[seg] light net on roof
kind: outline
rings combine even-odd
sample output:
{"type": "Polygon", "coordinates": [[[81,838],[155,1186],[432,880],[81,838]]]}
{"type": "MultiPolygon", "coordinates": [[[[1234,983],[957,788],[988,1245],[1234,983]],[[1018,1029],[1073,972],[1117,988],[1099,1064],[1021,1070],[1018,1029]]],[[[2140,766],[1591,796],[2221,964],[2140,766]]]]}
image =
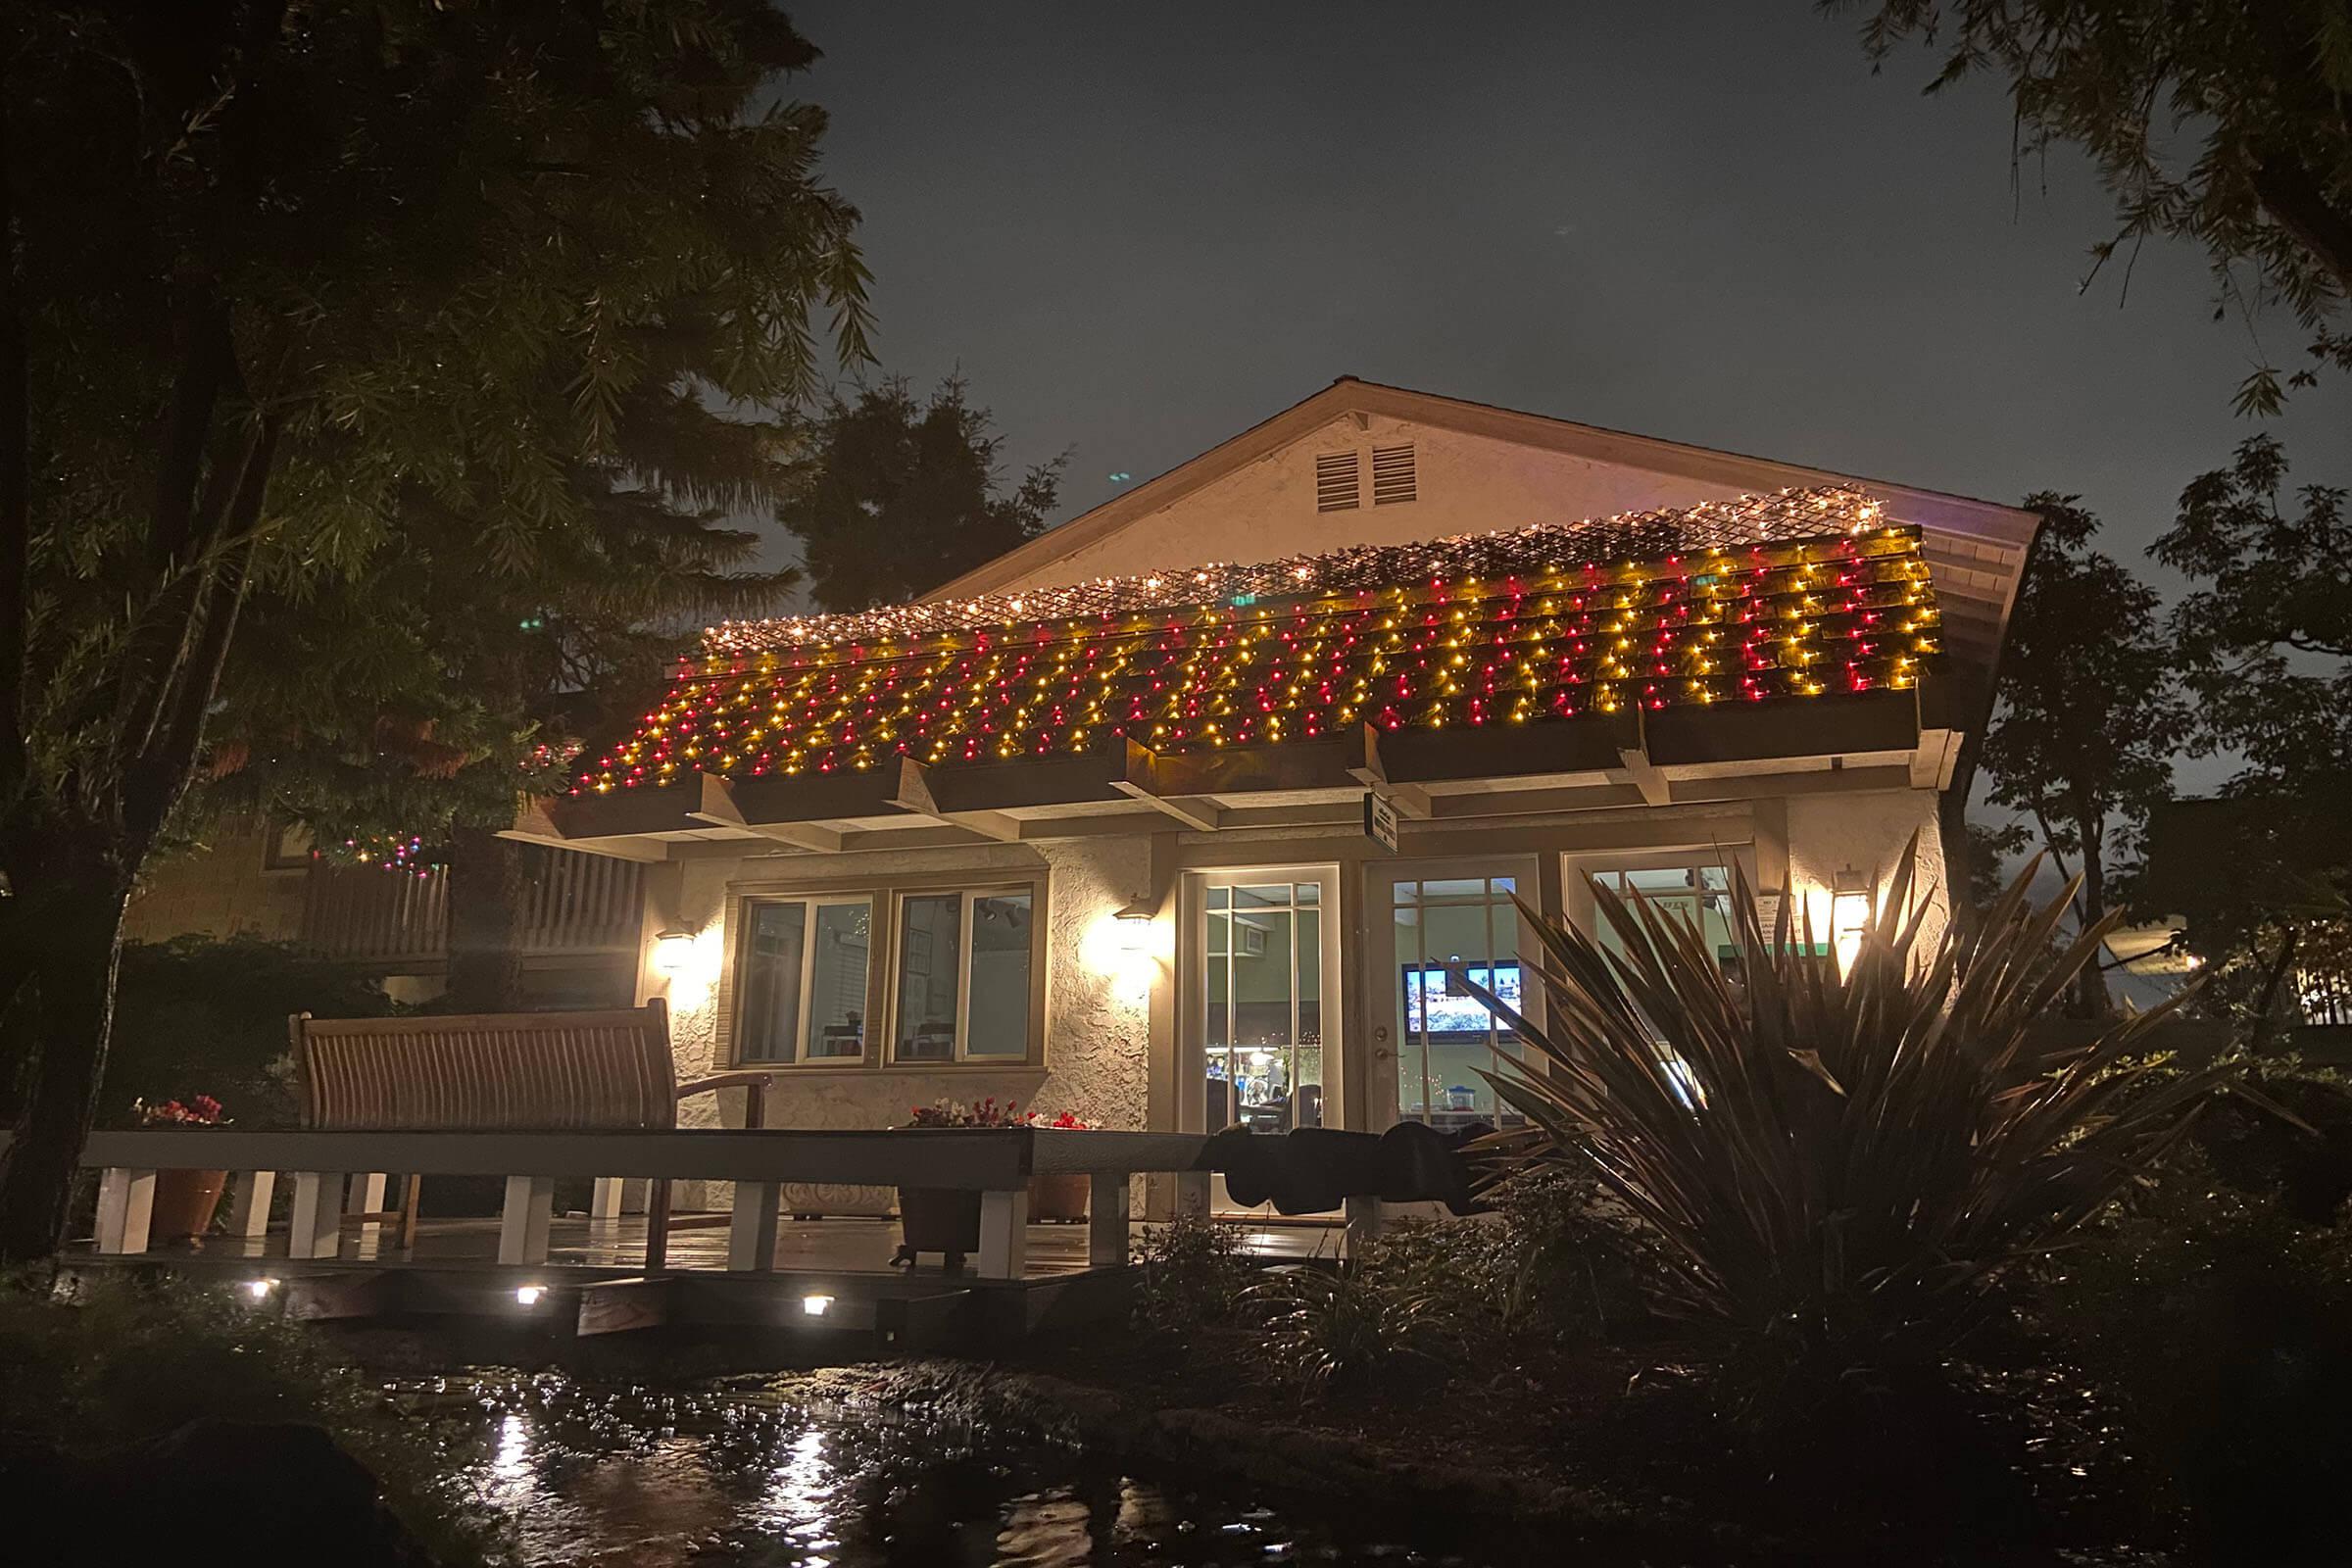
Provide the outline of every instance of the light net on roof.
{"type": "Polygon", "coordinates": [[[1369,546],[1244,567],[1210,567],[888,611],[714,628],[636,733],[577,775],[581,793],[665,785],[705,772],[736,776],[866,769],[906,757],[927,763],[965,763],[1065,754],[1132,739],[1160,752],[1311,739],[1365,722],[1384,729],[1524,723],[1613,711],[1911,687],[1936,645],[1936,610],[1916,529],[1886,526],[1878,504],[1852,490],[1819,489],[1627,516],[1398,546],[1369,546]]]}

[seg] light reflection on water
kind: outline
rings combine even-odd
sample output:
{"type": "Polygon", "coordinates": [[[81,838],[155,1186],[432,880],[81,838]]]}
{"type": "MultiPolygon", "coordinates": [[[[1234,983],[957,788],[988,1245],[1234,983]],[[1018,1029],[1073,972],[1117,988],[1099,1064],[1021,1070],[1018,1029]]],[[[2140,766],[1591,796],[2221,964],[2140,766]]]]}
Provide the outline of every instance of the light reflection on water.
{"type": "Polygon", "coordinates": [[[1067,1449],[929,1420],[816,1412],[756,1399],[599,1391],[552,1378],[492,1385],[423,1406],[422,1420],[471,1426],[478,1439],[465,1476],[470,1490],[513,1522],[526,1562],[642,1568],[743,1564],[763,1568],[1235,1568],[1292,1563],[1392,1563],[1462,1568],[1530,1561],[1521,1548],[1471,1546],[1464,1520],[1439,1521],[1435,1541],[1349,1504],[1271,1501],[1244,1488],[1152,1482],[1067,1449]]]}

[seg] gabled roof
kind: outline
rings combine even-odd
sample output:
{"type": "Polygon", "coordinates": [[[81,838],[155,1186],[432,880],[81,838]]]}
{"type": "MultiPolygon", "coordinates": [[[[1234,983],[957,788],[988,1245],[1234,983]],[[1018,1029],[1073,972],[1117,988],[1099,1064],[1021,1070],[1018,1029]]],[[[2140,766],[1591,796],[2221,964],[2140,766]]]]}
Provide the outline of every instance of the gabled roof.
{"type": "Polygon", "coordinates": [[[861,773],[900,762],[952,766],[1091,753],[1133,741],[1159,755],[1314,740],[1369,725],[1380,731],[1540,724],[1644,711],[1915,688],[1938,644],[1938,614],[1916,528],[1887,525],[1882,505],[1853,489],[1831,487],[1396,546],[1361,546],[1276,562],[1143,575],[838,615],[719,625],[636,733],[582,771],[575,794],[661,787],[696,779],[861,773]]]}
{"type": "Polygon", "coordinates": [[[1982,710],[1989,705],[1992,675],[2027,550],[2038,524],[2034,514],[1988,501],[1601,427],[1343,375],[1324,389],[1169,470],[1021,545],[937,590],[932,601],[971,598],[1019,581],[1054,580],[1053,564],[1348,415],[1379,416],[1721,487],[1727,496],[1824,486],[1857,491],[1885,505],[1890,520],[1917,526],[1942,607],[1963,710],[1982,710]]]}

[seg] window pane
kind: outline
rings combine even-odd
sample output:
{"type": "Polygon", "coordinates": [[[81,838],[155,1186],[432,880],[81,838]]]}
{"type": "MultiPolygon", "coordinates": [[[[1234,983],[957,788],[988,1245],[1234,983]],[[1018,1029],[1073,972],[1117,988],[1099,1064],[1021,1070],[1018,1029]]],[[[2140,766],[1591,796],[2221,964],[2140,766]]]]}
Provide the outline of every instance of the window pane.
{"type": "Polygon", "coordinates": [[[750,930],[747,944],[740,1019],[741,1060],[792,1061],[800,1023],[801,988],[807,906],[799,902],[750,905],[750,930]]]}
{"type": "Polygon", "coordinates": [[[1423,883],[1422,895],[1425,900],[1471,900],[1483,902],[1487,896],[1487,886],[1484,878],[1429,879],[1423,883]]]}
{"type": "Polygon", "coordinates": [[[900,968],[897,999],[896,1056],[902,1060],[949,1060],[954,1058],[962,895],[929,895],[905,898],[901,906],[900,968]]]}
{"type": "Polygon", "coordinates": [[[1287,884],[1238,886],[1233,891],[1233,903],[1236,909],[1256,908],[1286,908],[1291,901],[1291,887],[1287,884]]]}
{"type": "Polygon", "coordinates": [[[1302,906],[1312,906],[1319,903],[1320,885],[1314,882],[1300,882],[1294,885],[1294,896],[1296,904],[1302,906]]]}
{"type": "Polygon", "coordinates": [[[808,1059],[856,1059],[863,1055],[865,1040],[864,1019],[868,974],[870,910],[866,902],[822,904],[815,906],[812,963],[805,1054],[808,1059]]]}
{"type": "Polygon", "coordinates": [[[1023,1057],[1028,1054],[1032,922],[1031,896],[1026,893],[982,896],[974,899],[966,1055],[978,1057],[1023,1057]]]}
{"type": "Polygon", "coordinates": [[[1210,909],[1224,909],[1230,906],[1232,894],[1229,886],[1211,886],[1207,891],[1206,904],[1210,909]]]}

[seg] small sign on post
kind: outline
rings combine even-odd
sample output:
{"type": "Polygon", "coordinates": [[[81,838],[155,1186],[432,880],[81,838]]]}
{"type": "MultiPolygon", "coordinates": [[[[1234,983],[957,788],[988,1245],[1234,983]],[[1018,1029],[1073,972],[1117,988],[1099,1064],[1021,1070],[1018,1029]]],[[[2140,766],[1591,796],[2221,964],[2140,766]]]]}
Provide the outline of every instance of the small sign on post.
{"type": "Polygon", "coordinates": [[[1389,854],[1396,854],[1398,847],[1398,817],[1394,801],[1377,791],[1366,791],[1363,805],[1364,828],[1365,835],[1389,854]]]}

